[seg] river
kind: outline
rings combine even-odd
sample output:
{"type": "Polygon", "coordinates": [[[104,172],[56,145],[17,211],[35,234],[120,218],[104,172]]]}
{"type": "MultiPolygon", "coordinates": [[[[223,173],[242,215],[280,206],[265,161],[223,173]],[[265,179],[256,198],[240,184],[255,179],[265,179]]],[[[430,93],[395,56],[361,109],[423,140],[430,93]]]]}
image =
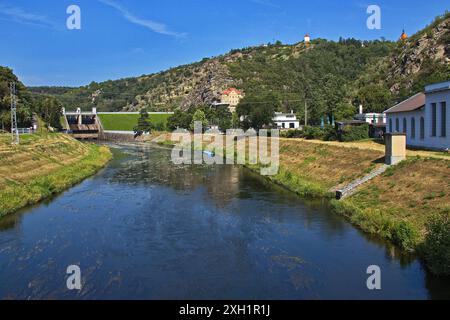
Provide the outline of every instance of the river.
{"type": "Polygon", "coordinates": [[[113,145],[114,159],[107,167],[96,175],[58,196],[0,220],[0,299],[433,299],[450,297],[450,281],[432,277],[414,256],[403,254],[387,243],[365,235],[341,217],[333,214],[324,201],[305,201],[240,166],[175,166],[170,161],[170,150],[156,146],[130,145],[113,145]],[[69,265],[79,265],[82,276],[82,290],[68,290],[66,269],[69,265]],[[367,290],[367,268],[374,264],[381,268],[381,290],[367,290]]]}

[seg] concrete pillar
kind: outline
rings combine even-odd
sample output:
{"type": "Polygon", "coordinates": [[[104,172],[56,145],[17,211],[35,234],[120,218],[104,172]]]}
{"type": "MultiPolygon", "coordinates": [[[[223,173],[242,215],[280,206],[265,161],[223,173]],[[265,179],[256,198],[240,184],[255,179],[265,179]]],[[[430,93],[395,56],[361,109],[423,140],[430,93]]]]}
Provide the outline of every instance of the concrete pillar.
{"type": "Polygon", "coordinates": [[[387,165],[394,165],[406,159],[406,134],[402,133],[386,133],[385,138],[386,150],[385,161],[387,165]]]}
{"type": "Polygon", "coordinates": [[[76,112],[77,114],[77,119],[78,125],[82,125],[82,115],[81,108],[77,108],[76,112]]]}

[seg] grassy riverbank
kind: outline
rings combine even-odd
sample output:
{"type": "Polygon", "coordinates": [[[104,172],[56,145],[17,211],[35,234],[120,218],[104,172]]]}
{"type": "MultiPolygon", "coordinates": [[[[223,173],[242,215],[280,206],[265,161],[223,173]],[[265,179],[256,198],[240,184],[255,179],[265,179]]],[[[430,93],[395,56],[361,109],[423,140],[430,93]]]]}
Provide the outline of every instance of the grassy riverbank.
{"type": "Polygon", "coordinates": [[[104,166],[111,158],[111,154],[108,148],[91,144],[85,144],[77,141],[65,135],[57,134],[48,134],[44,135],[22,135],[20,146],[10,146],[10,135],[0,135],[0,217],[13,212],[21,208],[38,202],[45,198],[63,191],[80,182],[84,179],[94,174],[104,166]]]}
{"type": "MultiPolygon", "coordinates": [[[[442,230],[450,212],[450,159],[447,154],[428,151],[409,151],[407,161],[389,169],[383,174],[359,188],[357,193],[342,201],[330,200],[335,213],[343,215],[354,224],[366,232],[380,236],[407,250],[416,250],[425,258],[432,255],[436,261],[448,261],[449,249],[442,248],[436,249],[433,241],[426,241],[430,233],[427,225],[432,221],[443,221],[440,236],[441,242],[445,242],[444,238],[450,236],[450,230],[442,230]]],[[[336,190],[352,181],[369,173],[384,162],[384,152],[372,143],[368,142],[358,145],[354,143],[330,144],[313,141],[281,139],[280,144],[280,174],[267,178],[305,197],[333,197],[332,191],[336,190]]],[[[441,273],[450,274],[450,266],[442,266],[441,273]]],[[[426,261],[430,267],[435,261],[426,261]]]]}
{"type": "Polygon", "coordinates": [[[366,184],[353,196],[340,202],[334,201],[333,206],[337,212],[346,216],[354,223],[367,232],[377,234],[392,241],[403,248],[414,249],[424,241],[427,232],[426,225],[435,215],[442,216],[450,213],[450,161],[436,158],[427,158],[413,157],[390,169],[385,173],[366,184]]]}

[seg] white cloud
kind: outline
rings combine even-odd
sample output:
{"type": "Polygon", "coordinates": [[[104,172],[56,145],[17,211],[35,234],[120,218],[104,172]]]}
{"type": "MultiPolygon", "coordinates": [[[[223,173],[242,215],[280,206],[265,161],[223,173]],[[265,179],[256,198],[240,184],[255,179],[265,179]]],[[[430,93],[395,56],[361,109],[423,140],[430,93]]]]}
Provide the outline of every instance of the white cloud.
{"type": "Polygon", "coordinates": [[[134,24],[142,26],[147,28],[151,30],[156,33],[170,36],[181,37],[185,36],[185,34],[176,32],[169,30],[165,24],[146,19],[143,19],[136,16],[123,7],[118,3],[112,0],[98,0],[98,1],[115,9],[121,13],[125,19],[134,24]]]}
{"type": "Polygon", "coordinates": [[[27,12],[21,8],[7,5],[3,4],[0,4],[0,19],[4,20],[11,21],[22,24],[32,25],[37,26],[57,29],[57,25],[46,16],[40,15],[33,13],[27,12]]]}

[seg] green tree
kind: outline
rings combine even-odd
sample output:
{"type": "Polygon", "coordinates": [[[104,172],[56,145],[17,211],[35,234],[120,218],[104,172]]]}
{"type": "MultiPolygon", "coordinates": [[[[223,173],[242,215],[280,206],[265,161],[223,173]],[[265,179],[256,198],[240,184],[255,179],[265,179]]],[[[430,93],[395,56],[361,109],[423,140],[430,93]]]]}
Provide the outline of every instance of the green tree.
{"type": "Polygon", "coordinates": [[[148,112],[144,109],[143,108],[140,112],[140,116],[138,120],[137,126],[134,129],[135,135],[137,136],[141,136],[142,134],[151,132],[152,126],[150,121],[148,112]]]}
{"type": "Polygon", "coordinates": [[[233,129],[237,129],[240,128],[240,124],[241,125],[239,116],[235,111],[232,115],[232,127],[233,129]]]}
{"type": "Polygon", "coordinates": [[[248,95],[243,99],[242,99],[237,108],[237,113],[239,117],[244,117],[242,124],[245,130],[252,128],[258,130],[264,127],[269,126],[273,126],[273,120],[275,111],[280,110],[282,106],[281,105],[280,101],[276,95],[270,93],[262,96],[248,95]]]}
{"type": "Polygon", "coordinates": [[[61,121],[60,121],[62,114],[62,109],[61,104],[56,98],[49,96],[38,96],[34,102],[35,107],[34,109],[35,113],[39,115],[40,117],[45,123],[47,127],[51,127],[61,129],[61,121]]]}
{"type": "Polygon", "coordinates": [[[379,113],[383,112],[391,107],[392,101],[392,96],[389,90],[383,86],[374,84],[370,84],[361,88],[358,93],[357,98],[357,103],[363,105],[365,112],[375,112],[379,113]]]}
{"type": "Polygon", "coordinates": [[[204,111],[203,111],[199,109],[197,110],[196,110],[192,118],[192,121],[190,125],[190,130],[193,131],[194,131],[195,122],[201,122],[203,129],[204,130],[208,125],[209,124],[204,111]]]}
{"type": "Polygon", "coordinates": [[[172,116],[169,117],[167,125],[169,129],[170,130],[183,129],[187,129],[189,128],[192,121],[192,115],[193,115],[191,111],[187,111],[187,112],[180,109],[177,109],[172,116]]]}

